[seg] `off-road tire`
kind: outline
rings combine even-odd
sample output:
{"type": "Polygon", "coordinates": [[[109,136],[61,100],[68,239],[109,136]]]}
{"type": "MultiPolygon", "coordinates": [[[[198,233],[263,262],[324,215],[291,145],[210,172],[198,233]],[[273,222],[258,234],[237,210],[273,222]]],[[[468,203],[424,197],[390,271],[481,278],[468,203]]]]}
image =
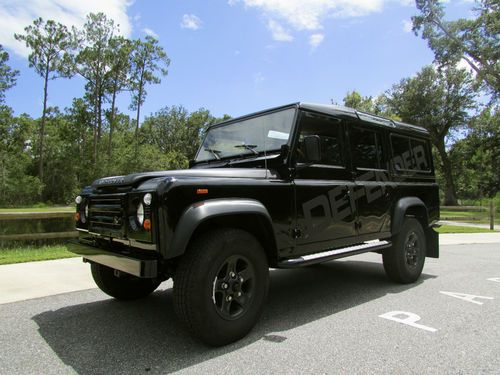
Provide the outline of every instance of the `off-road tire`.
{"type": "Polygon", "coordinates": [[[395,282],[406,284],[415,282],[420,276],[425,262],[426,250],[426,240],[424,231],[419,221],[414,218],[407,217],[404,221],[399,233],[392,238],[393,246],[387,249],[383,252],[383,266],[388,277],[395,282]]]}
{"type": "Polygon", "coordinates": [[[151,294],[159,286],[160,282],[156,279],[145,279],[141,278],[121,272],[119,276],[115,276],[115,270],[106,266],[94,263],[91,263],[91,271],[93,278],[99,289],[110,296],[120,300],[130,300],[143,298],[151,294]]]}
{"type": "Polygon", "coordinates": [[[222,346],[240,339],[250,331],[261,316],[268,290],[269,278],[269,269],[266,255],[260,243],[252,234],[240,229],[225,228],[205,233],[193,240],[177,266],[174,277],[174,308],[178,317],[192,334],[206,344],[212,346],[222,346]],[[223,304],[234,290],[233,301],[223,304]],[[230,274],[234,274],[230,280],[224,285],[230,274]],[[242,284],[237,286],[240,279],[242,284]],[[229,272],[232,268],[236,272],[229,272]],[[221,285],[227,289],[223,291],[221,285]]]}

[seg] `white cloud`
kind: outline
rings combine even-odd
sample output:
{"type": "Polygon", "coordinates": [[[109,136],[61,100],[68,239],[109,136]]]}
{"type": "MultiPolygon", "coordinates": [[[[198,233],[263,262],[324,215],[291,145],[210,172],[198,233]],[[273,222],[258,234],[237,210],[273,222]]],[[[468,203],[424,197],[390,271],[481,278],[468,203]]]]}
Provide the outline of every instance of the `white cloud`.
{"type": "Polygon", "coordinates": [[[0,28],[0,43],[20,56],[27,57],[30,51],[21,43],[15,40],[14,33],[23,33],[26,26],[30,25],[35,18],[41,17],[45,20],[51,19],[61,23],[69,27],[74,26],[81,27],[85,22],[86,15],[92,12],[95,13],[102,12],[112,19],[119,25],[120,33],[126,36],[130,36],[132,29],[131,24],[126,12],[128,7],[132,2],[128,0],[26,0],[2,0],[0,3],[0,17],[2,25],[0,28]]]}
{"type": "Polygon", "coordinates": [[[310,36],[309,41],[309,43],[313,49],[315,49],[323,42],[325,37],[324,34],[317,33],[310,36]]]}
{"type": "Polygon", "coordinates": [[[274,40],[284,42],[288,42],[293,41],[293,37],[281,24],[276,21],[272,19],[269,19],[268,24],[268,28],[271,32],[274,40]]]}
{"type": "Polygon", "coordinates": [[[254,82],[255,85],[259,85],[265,81],[265,78],[261,72],[257,72],[254,76],[253,78],[254,82]]]}
{"type": "Polygon", "coordinates": [[[200,18],[193,14],[184,14],[182,19],[181,26],[183,28],[194,30],[199,30],[197,29],[201,28],[202,22],[200,18]]]}
{"type": "Polygon", "coordinates": [[[151,29],[146,27],[142,31],[147,35],[152,37],[156,39],[160,39],[159,38],[158,34],[151,29]]]}
{"type": "MultiPolygon", "coordinates": [[[[354,17],[380,11],[385,0],[310,0],[306,1],[302,0],[237,0],[244,3],[246,7],[254,7],[260,9],[269,17],[273,17],[284,21],[297,30],[317,30],[322,28],[322,22],[325,18],[334,17],[354,17]]],[[[231,0],[230,4],[234,4],[236,0],[231,0]]]]}
{"type": "Polygon", "coordinates": [[[414,0],[303,0],[228,0],[228,4],[232,6],[238,3],[242,3],[247,8],[254,8],[259,9],[268,20],[268,27],[276,41],[276,28],[271,27],[271,24],[277,24],[284,33],[277,33],[288,41],[293,39],[291,32],[285,28],[289,26],[292,31],[314,31],[323,29],[323,24],[326,19],[333,18],[345,18],[358,17],[382,11],[383,7],[386,3],[398,3],[402,5],[407,5],[414,4],[414,0]]]}
{"type": "Polygon", "coordinates": [[[402,22],[403,26],[403,30],[405,33],[409,33],[413,31],[412,30],[413,24],[411,20],[403,20],[402,22]]]}

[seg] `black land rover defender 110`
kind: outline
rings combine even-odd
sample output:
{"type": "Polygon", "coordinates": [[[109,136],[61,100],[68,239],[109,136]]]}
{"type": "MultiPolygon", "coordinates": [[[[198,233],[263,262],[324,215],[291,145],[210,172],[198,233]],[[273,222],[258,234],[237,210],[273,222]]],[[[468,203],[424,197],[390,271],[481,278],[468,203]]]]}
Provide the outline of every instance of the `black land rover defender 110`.
{"type": "Polygon", "coordinates": [[[78,240],[72,241],[69,248],[90,263],[92,275],[98,287],[110,296],[124,300],[145,297],[154,291],[160,283],[173,276],[174,309],[188,329],[207,344],[219,346],[240,339],[250,331],[261,315],[267,295],[270,268],[295,268],[366,252],[381,253],[384,268],[389,278],[399,283],[412,283],[420,277],[426,257],[439,257],[438,237],[433,228],[439,218],[438,187],[435,180],[429,136],[425,129],[342,107],[297,103],[230,120],[210,127],[189,170],[142,173],[98,179],[76,198],[78,240]]]}

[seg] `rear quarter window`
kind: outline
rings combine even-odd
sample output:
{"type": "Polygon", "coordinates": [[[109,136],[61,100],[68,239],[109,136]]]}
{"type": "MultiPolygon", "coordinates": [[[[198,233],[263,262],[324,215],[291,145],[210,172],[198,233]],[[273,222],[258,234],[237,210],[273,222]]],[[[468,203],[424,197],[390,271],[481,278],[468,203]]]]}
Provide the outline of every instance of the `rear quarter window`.
{"type": "Polygon", "coordinates": [[[391,139],[392,155],[392,163],[395,171],[431,172],[430,150],[427,141],[420,139],[406,136],[396,135],[392,134],[390,138],[391,139]]]}

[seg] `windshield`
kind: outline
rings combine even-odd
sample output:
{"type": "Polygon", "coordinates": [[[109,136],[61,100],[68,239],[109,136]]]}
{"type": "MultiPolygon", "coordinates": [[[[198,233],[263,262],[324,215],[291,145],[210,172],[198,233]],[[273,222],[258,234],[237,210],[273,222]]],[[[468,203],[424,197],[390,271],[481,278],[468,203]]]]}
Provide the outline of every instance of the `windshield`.
{"type": "Polygon", "coordinates": [[[249,119],[235,122],[218,127],[211,128],[208,132],[202,145],[199,150],[195,162],[213,160],[242,155],[257,155],[264,151],[271,151],[278,150],[289,141],[290,134],[295,112],[295,107],[284,110],[270,113],[249,119]]]}

